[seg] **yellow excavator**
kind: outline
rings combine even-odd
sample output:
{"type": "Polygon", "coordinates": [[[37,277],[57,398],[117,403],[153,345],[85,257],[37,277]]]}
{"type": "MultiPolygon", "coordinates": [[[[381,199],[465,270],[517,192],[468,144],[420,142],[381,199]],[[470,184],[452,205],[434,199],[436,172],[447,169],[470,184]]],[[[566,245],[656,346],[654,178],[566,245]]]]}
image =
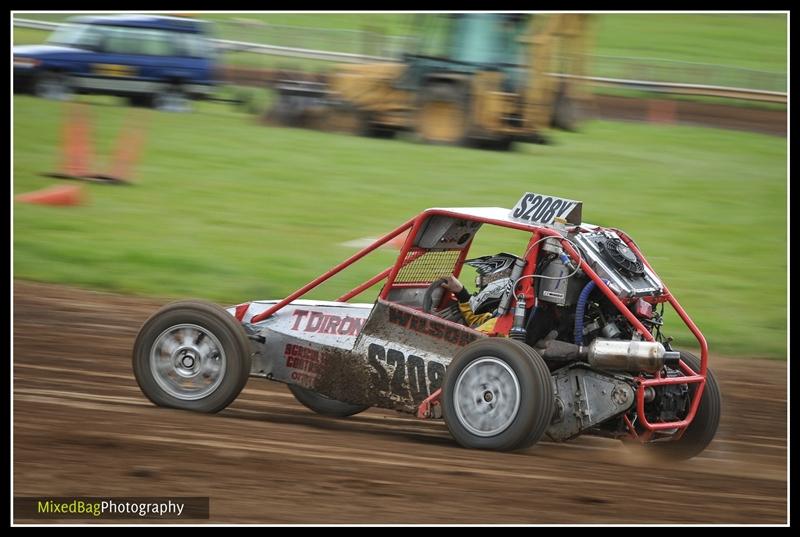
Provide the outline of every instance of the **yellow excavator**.
{"type": "Polygon", "coordinates": [[[391,137],[400,132],[411,132],[424,142],[501,149],[508,149],[514,141],[545,143],[544,131],[552,126],[569,129],[575,128],[578,111],[586,107],[590,94],[579,81],[586,69],[585,59],[589,38],[590,14],[512,14],[466,13],[443,15],[420,15],[414,26],[420,29],[416,50],[404,54],[402,61],[338,66],[323,82],[282,80],[277,86],[278,98],[267,118],[274,123],[350,132],[368,136],[391,137]]]}

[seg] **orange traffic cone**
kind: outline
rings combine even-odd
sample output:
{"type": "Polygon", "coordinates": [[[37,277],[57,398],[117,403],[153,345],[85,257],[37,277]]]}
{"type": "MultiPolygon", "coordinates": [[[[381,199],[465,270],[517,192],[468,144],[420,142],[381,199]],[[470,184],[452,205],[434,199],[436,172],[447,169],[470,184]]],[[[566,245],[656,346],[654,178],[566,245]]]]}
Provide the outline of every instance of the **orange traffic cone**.
{"type": "Polygon", "coordinates": [[[138,109],[133,109],[129,113],[124,122],[119,135],[108,171],[104,173],[95,173],[85,176],[88,179],[111,183],[131,183],[135,164],[139,160],[145,137],[145,125],[149,116],[138,109]],[[136,114],[131,120],[131,114],[136,114]]]}
{"type": "Polygon", "coordinates": [[[17,196],[16,200],[22,202],[36,204],[59,206],[75,206],[83,204],[85,200],[84,192],[80,186],[72,185],[66,185],[51,187],[17,196]]]}
{"type": "Polygon", "coordinates": [[[90,132],[90,125],[87,104],[71,102],[66,105],[65,118],[62,129],[61,154],[61,168],[57,171],[46,175],[52,177],[70,179],[81,179],[88,174],[93,157],[91,149],[90,132]]]}

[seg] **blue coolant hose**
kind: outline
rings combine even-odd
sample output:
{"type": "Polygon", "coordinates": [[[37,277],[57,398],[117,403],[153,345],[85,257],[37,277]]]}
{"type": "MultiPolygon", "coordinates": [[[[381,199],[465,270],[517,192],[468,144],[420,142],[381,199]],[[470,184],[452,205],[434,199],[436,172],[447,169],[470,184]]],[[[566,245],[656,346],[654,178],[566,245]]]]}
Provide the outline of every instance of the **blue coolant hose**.
{"type": "Polygon", "coordinates": [[[590,294],[597,284],[591,279],[584,287],[579,296],[576,308],[574,331],[574,341],[576,345],[582,346],[584,341],[583,334],[585,309],[586,303],[590,294]]]}

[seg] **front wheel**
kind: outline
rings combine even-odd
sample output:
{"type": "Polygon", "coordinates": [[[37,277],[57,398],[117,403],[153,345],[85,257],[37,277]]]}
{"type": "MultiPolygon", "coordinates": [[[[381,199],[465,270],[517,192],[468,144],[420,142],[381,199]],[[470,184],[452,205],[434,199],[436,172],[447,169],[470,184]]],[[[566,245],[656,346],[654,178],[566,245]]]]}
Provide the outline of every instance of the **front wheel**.
{"type": "Polygon", "coordinates": [[[68,76],[62,73],[48,71],[44,71],[37,76],[34,82],[34,94],[39,97],[54,100],[69,100],[73,94],[73,90],[69,82],[68,76]]]}
{"type": "MultiPolygon", "coordinates": [[[[671,461],[689,459],[698,455],[710,444],[716,434],[719,424],[721,412],[721,394],[717,381],[709,368],[705,386],[700,403],[694,418],[681,438],[675,441],[659,441],[643,445],[659,458],[671,461]]],[[[699,371],[701,366],[701,360],[692,354],[685,351],[680,351],[681,359],[691,368],[695,371],[699,371]]],[[[697,384],[689,384],[690,394],[694,395],[697,384]]]]}
{"type": "Polygon", "coordinates": [[[502,338],[487,338],[474,342],[459,352],[446,370],[442,393],[443,415],[451,435],[464,447],[505,451],[527,448],[534,444],[543,436],[550,424],[554,408],[554,398],[551,379],[548,368],[536,351],[518,341],[502,338]]]}
{"type": "Polygon", "coordinates": [[[239,394],[248,380],[252,360],[250,343],[242,327],[233,316],[216,304],[203,301],[189,300],[169,304],[150,317],[141,328],[134,345],[133,368],[136,380],[144,394],[156,405],[202,412],[215,413],[227,407],[239,394]]]}
{"type": "Polygon", "coordinates": [[[333,399],[303,387],[289,383],[288,387],[291,392],[299,402],[316,413],[327,416],[336,417],[348,417],[359,413],[369,408],[368,406],[358,405],[344,402],[333,399]]]}

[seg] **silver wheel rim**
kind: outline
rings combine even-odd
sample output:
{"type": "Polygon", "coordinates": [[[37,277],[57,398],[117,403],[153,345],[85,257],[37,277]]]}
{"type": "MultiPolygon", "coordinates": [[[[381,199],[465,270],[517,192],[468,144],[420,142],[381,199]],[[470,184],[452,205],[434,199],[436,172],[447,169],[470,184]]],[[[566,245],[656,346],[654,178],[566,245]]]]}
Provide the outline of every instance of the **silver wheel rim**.
{"type": "Polygon", "coordinates": [[[496,436],[508,428],[517,416],[520,405],[520,385],[516,374],[508,364],[494,357],[485,356],[473,360],[456,378],[454,392],[454,403],[456,416],[462,426],[474,435],[482,437],[496,436]]]}
{"type": "Polygon", "coordinates": [[[150,367],[154,378],[159,387],[171,396],[181,400],[196,400],[204,398],[215,391],[222,381],[226,370],[226,355],[220,342],[209,330],[194,324],[180,324],[169,327],[158,336],[151,348],[150,357],[150,367]]]}
{"type": "Polygon", "coordinates": [[[63,78],[57,75],[47,75],[37,82],[37,95],[43,98],[55,100],[65,100],[69,97],[70,92],[63,78]]]}
{"type": "Polygon", "coordinates": [[[175,89],[168,89],[156,96],[156,107],[158,110],[170,112],[185,112],[189,110],[188,100],[184,94],[180,91],[175,89]]]}

